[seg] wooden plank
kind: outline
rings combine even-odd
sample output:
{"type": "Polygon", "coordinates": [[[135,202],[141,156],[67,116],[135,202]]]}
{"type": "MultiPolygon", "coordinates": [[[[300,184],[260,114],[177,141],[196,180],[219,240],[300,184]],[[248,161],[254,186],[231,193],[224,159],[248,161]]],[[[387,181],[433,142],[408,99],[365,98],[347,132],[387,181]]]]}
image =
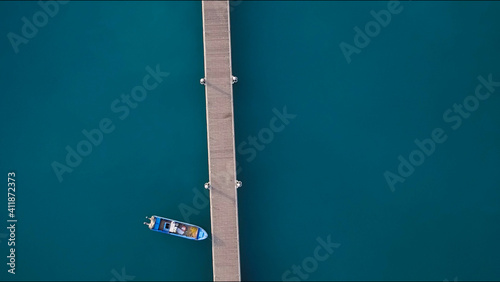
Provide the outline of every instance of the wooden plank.
{"type": "Polygon", "coordinates": [[[230,32],[229,11],[229,1],[202,1],[203,19],[204,53],[205,57],[206,105],[208,140],[210,193],[213,269],[214,281],[241,281],[240,270],[236,178],[233,103],[230,32]]]}

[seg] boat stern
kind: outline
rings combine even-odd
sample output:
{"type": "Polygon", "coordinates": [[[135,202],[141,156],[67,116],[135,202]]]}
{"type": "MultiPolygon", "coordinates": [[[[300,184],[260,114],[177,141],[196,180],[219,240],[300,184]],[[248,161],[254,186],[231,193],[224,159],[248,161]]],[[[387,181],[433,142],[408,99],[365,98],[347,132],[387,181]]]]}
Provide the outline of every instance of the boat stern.
{"type": "Polygon", "coordinates": [[[156,221],[156,216],[150,216],[152,217],[147,218],[149,217],[145,217],[151,221],[149,223],[145,222],[143,223],[148,226],[149,229],[153,229],[154,226],[156,221]]]}

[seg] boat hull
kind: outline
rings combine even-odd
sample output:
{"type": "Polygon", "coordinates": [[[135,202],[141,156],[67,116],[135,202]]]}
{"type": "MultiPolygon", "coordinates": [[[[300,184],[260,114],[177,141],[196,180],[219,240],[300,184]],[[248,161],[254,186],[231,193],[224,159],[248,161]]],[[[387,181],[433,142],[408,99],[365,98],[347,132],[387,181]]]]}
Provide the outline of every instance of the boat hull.
{"type": "Polygon", "coordinates": [[[163,233],[187,239],[199,241],[208,238],[208,233],[204,229],[198,226],[191,224],[153,215],[154,216],[149,217],[150,222],[148,223],[145,222],[149,229],[154,231],[163,233]]]}

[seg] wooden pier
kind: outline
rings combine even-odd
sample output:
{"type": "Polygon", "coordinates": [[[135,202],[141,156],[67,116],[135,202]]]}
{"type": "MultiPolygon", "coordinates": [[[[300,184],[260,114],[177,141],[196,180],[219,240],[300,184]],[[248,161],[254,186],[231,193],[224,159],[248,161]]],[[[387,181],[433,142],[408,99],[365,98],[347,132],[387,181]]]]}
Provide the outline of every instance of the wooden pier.
{"type": "Polygon", "coordinates": [[[233,80],[231,62],[230,24],[229,9],[229,2],[221,0],[208,0],[202,1],[203,21],[204,56],[205,76],[201,83],[205,84],[206,94],[206,103],[208,146],[211,224],[212,238],[213,273],[214,281],[240,281],[239,237],[238,232],[237,184],[236,175],[234,130],[233,107],[233,80]]]}

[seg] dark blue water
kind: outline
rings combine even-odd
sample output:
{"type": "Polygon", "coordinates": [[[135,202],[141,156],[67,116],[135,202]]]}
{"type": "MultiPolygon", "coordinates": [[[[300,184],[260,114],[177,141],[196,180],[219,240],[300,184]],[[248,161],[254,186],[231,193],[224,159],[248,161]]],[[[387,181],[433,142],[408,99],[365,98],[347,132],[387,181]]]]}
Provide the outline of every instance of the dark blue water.
{"type": "MultiPolygon", "coordinates": [[[[388,2],[232,2],[233,73],[240,78],[234,88],[235,126],[239,178],[244,185],[239,191],[239,215],[241,268],[243,280],[499,280],[500,119],[499,108],[500,54],[500,4],[484,2],[402,2],[392,8],[390,23],[386,17],[384,26],[374,25],[372,11],[388,10],[388,2]],[[364,31],[367,23],[373,35],[355,41],[355,26],[364,31]],[[339,45],[343,42],[356,50],[346,58],[339,45]],[[427,154],[415,144],[415,138],[427,145],[427,154]],[[399,156],[408,162],[399,172],[399,156]],[[487,87],[477,77],[488,79],[494,80],[487,87]],[[330,241],[330,249],[323,247],[325,241],[330,241]]],[[[16,275],[8,274],[7,184],[0,205],[2,211],[0,280],[212,280],[211,241],[194,242],[149,231],[142,223],[145,217],[154,214],[191,222],[210,230],[210,216],[203,184],[208,178],[204,88],[197,83],[203,75],[203,53],[201,3],[192,1],[166,2],[72,2],[58,5],[59,10],[27,38],[23,34],[23,17],[33,23],[33,16],[42,9],[37,2],[0,2],[0,42],[1,122],[1,170],[6,179],[8,171],[16,172],[16,275]],[[157,73],[146,82],[154,86],[137,100],[123,100],[152,73],[157,73]],[[79,143],[88,139],[81,131],[94,132],[110,132],[95,135],[91,150],[79,143]],[[67,161],[67,148],[83,152],[87,155],[67,161]]]]}

